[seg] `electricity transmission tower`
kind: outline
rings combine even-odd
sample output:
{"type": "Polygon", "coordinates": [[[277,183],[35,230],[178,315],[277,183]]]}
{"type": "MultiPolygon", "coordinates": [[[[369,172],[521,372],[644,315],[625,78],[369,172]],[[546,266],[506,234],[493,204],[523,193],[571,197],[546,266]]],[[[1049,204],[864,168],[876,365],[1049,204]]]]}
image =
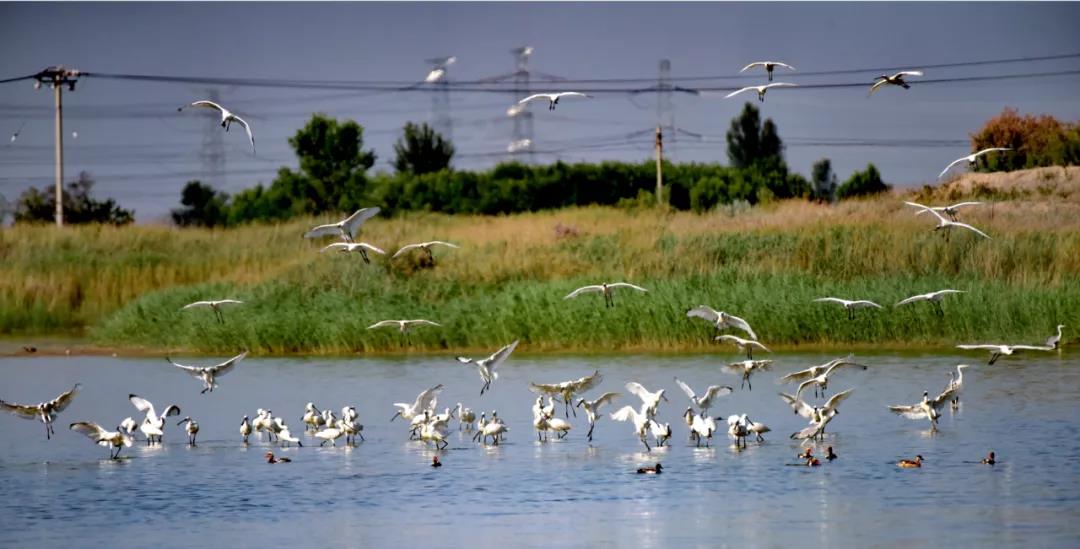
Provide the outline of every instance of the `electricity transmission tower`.
{"type": "Polygon", "coordinates": [[[516,69],[513,75],[514,89],[513,103],[507,113],[512,117],[513,126],[511,142],[507,150],[514,155],[523,152],[528,155],[529,163],[533,161],[532,143],[534,143],[533,136],[533,123],[532,112],[516,102],[530,94],[530,73],[528,69],[528,61],[534,49],[530,45],[511,50],[516,62],[516,69]]]}
{"type": "Polygon", "coordinates": [[[657,127],[668,131],[669,137],[666,145],[666,151],[670,157],[673,151],[676,134],[672,97],[674,88],[671,79],[671,64],[669,59],[662,59],[659,63],[659,73],[656,91],[657,95],[657,127]]]}
{"type": "MultiPolygon", "coordinates": [[[[224,141],[224,132],[220,131],[218,124],[205,124],[204,128],[202,142],[199,155],[202,165],[203,183],[222,189],[225,183],[226,159],[224,141]]],[[[207,89],[207,96],[209,100],[221,104],[219,90],[215,88],[207,89]]]]}

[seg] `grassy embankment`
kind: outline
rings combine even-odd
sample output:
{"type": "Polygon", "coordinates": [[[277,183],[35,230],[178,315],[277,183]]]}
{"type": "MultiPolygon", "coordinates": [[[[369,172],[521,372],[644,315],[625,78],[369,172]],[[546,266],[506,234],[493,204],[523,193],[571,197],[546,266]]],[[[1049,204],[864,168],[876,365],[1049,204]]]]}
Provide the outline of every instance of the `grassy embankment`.
{"type": "Polygon", "coordinates": [[[995,203],[965,210],[962,218],[992,235],[993,241],[956,231],[949,242],[930,230],[934,222],[902,205],[897,196],[831,206],[786,202],[735,212],[721,210],[705,215],[589,208],[500,217],[411,214],[366,225],[361,238],[391,252],[406,243],[437,238],[459,243],[461,250],[436,250],[437,266],[421,269],[416,257],[392,261],[379,256],[366,266],[357,255],[318,254],[319,245],[299,236],[314,220],[220,231],[171,229],[163,227],[17,228],[0,232],[0,332],[36,335],[87,329],[95,344],[132,349],[230,353],[245,347],[259,353],[335,353],[456,349],[488,350],[519,337],[533,350],[615,351],[620,350],[681,351],[710,346],[711,329],[702,321],[684,317],[685,308],[703,303],[747,318],[766,344],[782,347],[798,345],[950,346],[963,340],[1042,341],[1058,323],[1080,327],[1080,171],[1057,169],[1057,175],[1016,174],[967,177],[933,193],[936,204],[980,191],[998,194],[995,203]],[[615,309],[605,309],[596,294],[564,302],[563,296],[578,285],[623,279],[650,288],[649,295],[617,294],[615,309]],[[436,320],[446,327],[415,330],[406,342],[395,330],[365,330],[376,319],[418,317],[436,320]],[[926,302],[893,309],[902,297],[948,287],[968,292],[945,300],[945,318],[938,318],[926,302]],[[179,311],[185,302],[226,296],[248,302],[226,311],[227,324],[218,326],[209,310],[179,311]],[[885,311],[861,311],[850,322],[841,308],[810,301],[824,295],[877,300],[885,311]],[[556,238],[555,225],[575,228],[577,236],[556,238]]]}

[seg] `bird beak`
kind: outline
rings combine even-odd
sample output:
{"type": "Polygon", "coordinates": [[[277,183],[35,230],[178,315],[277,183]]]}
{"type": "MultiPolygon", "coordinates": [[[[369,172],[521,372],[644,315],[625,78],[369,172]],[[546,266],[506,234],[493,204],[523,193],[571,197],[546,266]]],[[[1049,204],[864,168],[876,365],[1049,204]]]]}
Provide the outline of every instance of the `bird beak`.
{"type": "Polygon", "coordinates": [[[661,395],[661,397],[665,402],[669,402],[669,401],[666,396],[667,395],[661,395]]]}

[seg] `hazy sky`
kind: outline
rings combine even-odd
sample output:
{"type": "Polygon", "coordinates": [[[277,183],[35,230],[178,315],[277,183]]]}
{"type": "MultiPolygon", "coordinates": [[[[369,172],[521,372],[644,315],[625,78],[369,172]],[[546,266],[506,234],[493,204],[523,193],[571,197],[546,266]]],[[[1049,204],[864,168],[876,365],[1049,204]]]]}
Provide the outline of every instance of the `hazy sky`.
{"type": "MultiPolygon", "coordinates": [[[[184,4],[0,3],[0,78],[23,76],[55,64],[96,72],[272,79],[421,81],[428,71],[427,58],[455,54],[450,80],[474,80],[513,72],[512,47],[534,46],[530,69],[568,78],[657,78],[659,59],[669,59],[677,85],[745,86],[765,79],[680,82],[679,77],[734,74],[749,61],[772,58],[788,62],[803,72],[902,66],[1080,53],[1080,3],[683,3],[483,3],[184,4]]],[[[813,161],[829,156],[841,178],[873,161],[889,182],[903,185],[930,182],[948,162],[968,152],[967,135],[1007,105],[1072,120],[1080,119],[1080,75],[1049,78],[942,84],[886,89],[869,99],[864,88],[773,90],[761,107],[778,125],[790,167],[808,176],[813,161]],[[838,140],[869,140],[877,146],[839,145],[838,140]]],[[[182,184],[201,175],[204,136],[214,123],[207,112],[176,113],[179,104],[206,97],[209,85],[135,82],[86,77],[65,98],[66,174],[89,170],[98,182],[97,194],[115,197],[144,221],[155,220],[177,205],[182,184]]],[[[433,96],[414,92],[378,93],[217,86],[222,102],[249,119],[256,133],[258,156],[253,156],[239,127],[225,135],[226,190],[233,191],[271,180],[279,166],[296,164],[286,140],[315,112],[356,120],[366,128],[364,141],[378,153],[377,170],[391,170],[392,145],[405,121],[430,121],[433,96]]],[[[656,95],[604,94],[590,100],[562,102],[554,113],[535,103],[535,148],[558,151],[564,161],[649,158],[652,136],[626,137],[657,125],[656,95]]],[[[0,190],[11,201],[26,187],[51,183],[53,175],[52,93],[23,81],[0,85],[0,190]],[[9,135],[22,127],[18,141],[7,145],[9,135]]],[[[511,137],[511,124],[504,112],[514,99],[510,93],[452,93],[450,99],[457,168],[483,168],[499,160],[511,137]]],[[[673,97],[675,127],[695,134],[667,136],[670,156],[679,161],[726,161],[722,135],[749,95],[725,100],[722,94],[673,97]]],[[[926,78],[1079,70],[1080,57],[1065,60],[926,69],[926,78]]],[[[802,77],[777,71],[777,79],[801,83],[872,82],[874,73],[802,77]]],[[[552,84],[533,84],[534,91],[563,88],[552,84]]]]}

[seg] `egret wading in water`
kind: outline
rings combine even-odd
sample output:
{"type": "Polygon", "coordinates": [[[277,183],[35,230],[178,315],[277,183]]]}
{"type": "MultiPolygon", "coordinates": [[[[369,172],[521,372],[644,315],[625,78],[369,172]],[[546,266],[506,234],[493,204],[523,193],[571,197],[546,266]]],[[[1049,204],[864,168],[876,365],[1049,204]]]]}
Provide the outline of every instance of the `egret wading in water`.
{"type": "MultiPolygon", "coordinates": [[[[200,100],[189,104],[186,107],[200,108],[205,108],[215,110],[219,112],[221,116],[221,121],[220,125],[228,132],[233,121],[243,126],[251,144],[253,155],[255,154],[255,147],[253,134],[249,124],[244,120],[220,105],[212,101],[206,100],[200,100]]],[[[183,110],[185,106],[182,106],[177,109],[178,113],[183,110]]]]}
{"type": "Polygon", "coordinates": [[[809,420],[810,426],[792,435],[792,439],[802,439],[823,438],[826,426],[839,411],[838,406],[841,402],[850,396],[854,389],[849,389],[833,395],[823,406],[812,406],[792,395],[784,393],[779,393],[780,397],[792,408],[794,413],[809,420]]]}
{"type": "Polygon", "coordinates": [[[101,446],[110,447],[110,459],[117,459],[122,447],[130,447],[134,444],[132,437],[120,431],[119,427],[114,431],[107,431],[96,423],[88,422],[76,422],[69,425],[70,429],[85,435],[97,444],[101,446]],[[114,454],[111,449],[116,449],[114,454]]]}
{"type": "Polygon", "coordinates": [[[366,264],[370,264],[370,260],[368,251],[382,255],[386,255],[385,251],[375,246],[365,242],[335,242],[325,247],[320,251],[323,253],[333,250],[337,250],[341,253],[358,252],[366,264]]]}
{"type": "Polygon", "coordinates": [[[639,411],[628,405],[611,414],[610,418],[615,421],[625,422],[628,421],[632,422],[637,436],[645,446],[647,451],[652,451],[647,439],[651,418],[647,410],[647,406],[643,404],[641,410],[639,411]]]}
{"type": "Polygon", "coordinates": [[[348,243],[353,243],[363,223],[380,212],[380,207],[361,208],[342,221],[335,223],[320,225],[313,228],[306,232],[303,236],[305,238],[314,238],[326,236],[338,236],[348,243]]]}
{"type": "Polygon", "coordinates": [[[883,307],[869,300],[849,300],[832,297],[824,297],[813,300],[814,302],[827,303],[833,303],[840,304],[847,312],[849,320],[854,320],[855,316],[855,310],[861,308],[872,308],[883,309],[883,307]]]}
{"type": "Polygon", "coordinates": [[[1062,329],[1066,326],[1058,324],[1056,329],[1057,331],[1055,335],[1048,337],[1044,345],[1052,350],[1058,350],[1062,336],[1062,329]]]}
{"type": "Polygon", "coordinates": [[[490,387],[492,382],[498,378],[498,373],[495,369],[506,360],[516,348],[520,340],[516,340],[505,346],[486,358],[478,360],[462,356],[457,357],[458,361],[464,364],[473,364],[477,367],[479,375],[484,383],[479,394],[483,395],[490,387]]]}
{"type": "Polygon", "coordinates": [[[129,400],[139,411],[144,413],[145,417],[139,429],[146,436],[148,446],[154,442],[161,443],[166,422],[166,418],[172,416],[178,416],[181,412],[180,408],[174,404],[167,406],[159,417],[152,403],[146,399],[130,393],[129,400]]]}
{"type": "Polygon", "coordinates": [[[963,386],[963,369],[970,366],[965,364],[961,364],[956,366],[956,374],[954,378],[950,371],[950,381],[945,391],[951,391],[953,394],[951,401],[951,406],[955,411],[959,406],[959,399],[963,386]]]}
{"type": "Polygon", "coordinates": [[[616,392],[608,392],[591,401],[584,398],[579,399],[575,407],[584,407],[589,424],[589,429],[587,433],[587,440],[591,442],[596,420],[603,416],[599,415],[600,410],[604,405],[612,402],[621,395],[616,392]]]}
{"type": "Polygon", "coordinates": [[[247,415],[244,415],[239,430],[244,444],[248,444],[248,439],[252,432],[252,426],[247,415]]]}
{"type": "Polygon", "coordinates": [[[243,304],[243,301],[231,299],[225,299],[223,300],[215,300],[199,301],[188,304],[181,308],[181,310],[203,307],[208,307],[213,310],[219,323],[224,324],[224,320],[221,305],[239,304],[243,304]]]}
{"type": "Polygon", "coordinates": [[[183,370],[203,382],[204,387],[200,394],[211,392],[217,387],[216,378],[224,375],[230,371],[236,364],[247,356],[248,350],[231,358],[226,361],[211,367],[199,367],[182,365],[174,362],[168,357],[165,358],[170,364],[183,370]]]}
{"type": "Polygon", "coordinates": [[[26,405],[0,400],[0,408],[19,417],[30,420],[40,420],[44,425],[48,441],[54,433],[53,423],[57,415],[68,407],[81,388],[81,384],[77,383],[72,389],[61,394],[52,400],[34,405],[26,405]]]}
{"type": "Polygon", "coordinates": [[[391,422],[399,416],[406,421],[411,421],[419,415],[423,415],[425,411],[433,410],[437,400],[437,395],[443,390],[443,385],[439,384],[420,393],[412,404],[406,403],[394,403],[393,405],[399,409],[390,420],[391,422]]]}
{"type": "Polygon", "coordinates": [[[846,361],[835,361],[833,364],[816,376],[807,379],[799,385],[795,395],[797,399],[801,397],[802,391],[807,387],[813,385],[815,388],[815,396],[819,395],[823,397],[827,389],[829,376],[838,368],[848,366],[852,366],[861,367],[864,371],[867,367],[846,361]]]}
{"type": "Polygon", "coordinates": [[[579,288],[564,297],[564,299],[571,299],[585,293],[601,293],[604,297],[606,307],[614,307],[613,293],[616,288],[629,288],[644,293],[649,292],[645,288],[628,283],[622,282],[614,283],[603,283],[599,285],[590,285],[579,288]]]}
{"type": "Polygon", "coordinates": [[[199,425],[190,417],[186,417],[177,423],[178,426],[185,423],[187,424],[185,428],[189,438],[188,444],[191,446],[195,446],[196,437],[199,430],[199,425]]]}

